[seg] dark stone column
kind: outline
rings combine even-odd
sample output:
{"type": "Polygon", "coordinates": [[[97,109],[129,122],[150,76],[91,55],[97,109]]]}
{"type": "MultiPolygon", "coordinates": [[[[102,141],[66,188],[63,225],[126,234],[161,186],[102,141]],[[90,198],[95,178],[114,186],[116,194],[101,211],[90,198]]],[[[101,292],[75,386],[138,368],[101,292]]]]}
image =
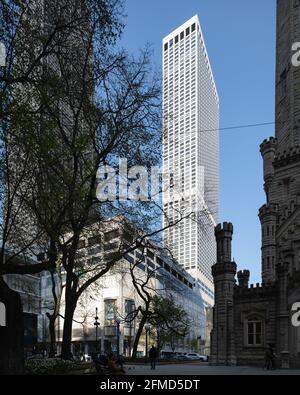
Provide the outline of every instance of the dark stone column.
{"type": "Polygon", "coordinates": [[[15,375],[24,373],[24,348],[23,344],[24,334],[22,305],[20,295],[16,292],[11,290],[4,281],[2,277],[0,277],[0,302],[4,304],[5,308],[5,326],[0,326],[0,375],[15,375]]]}

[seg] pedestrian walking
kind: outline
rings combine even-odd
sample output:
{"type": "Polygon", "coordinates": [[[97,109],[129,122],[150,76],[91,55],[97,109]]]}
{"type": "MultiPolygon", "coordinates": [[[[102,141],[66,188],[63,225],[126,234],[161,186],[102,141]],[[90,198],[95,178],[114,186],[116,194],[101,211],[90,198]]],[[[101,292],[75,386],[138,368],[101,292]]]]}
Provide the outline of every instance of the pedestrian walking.
{"type": "Polygon", "coordinates": [[[275,368],[275,363],[276,355],[274,351],[273,347],[270,343],[267,349],[266,348],[265,357],[265,365],[264,367],[268,370],[272,369],[273,371],[275,368]]]}
{"type": "Polygon", "coordinates": [[[151,348],[149,351],[149,355],[151,366],[151,370],[155,370],[156,366],[157,353],[157,349],[156,349],[153,344],[151,348]]]}

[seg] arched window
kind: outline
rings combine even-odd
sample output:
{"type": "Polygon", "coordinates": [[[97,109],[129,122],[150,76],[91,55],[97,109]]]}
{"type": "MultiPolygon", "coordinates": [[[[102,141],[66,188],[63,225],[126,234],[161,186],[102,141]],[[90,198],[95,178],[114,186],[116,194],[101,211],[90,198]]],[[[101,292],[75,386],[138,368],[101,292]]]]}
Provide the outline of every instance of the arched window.
{"type": "Polygon", "coordinates": [[[5,303],[0,302],[0,326],[5,327],[6,325],[6,308],[4,304],[5,303]]]}

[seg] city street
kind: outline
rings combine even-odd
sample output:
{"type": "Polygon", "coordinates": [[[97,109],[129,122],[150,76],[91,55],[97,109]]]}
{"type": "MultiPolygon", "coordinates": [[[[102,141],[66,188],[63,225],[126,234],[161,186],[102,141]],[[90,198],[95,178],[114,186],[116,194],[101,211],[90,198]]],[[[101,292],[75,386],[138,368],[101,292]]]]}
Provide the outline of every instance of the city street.
{"type": "Polygon", "coordinates": [[[221,375],[300,375],[300,370],[279,370],[269,371],[258,368],[248,367],[228,367],[224,366],[212,367],[205,363],[197,362],[190,363],[177,364],[161,365],[157,365],[156,370],[151,370],[149,364],[145,365],[125,365],[126,375],[172,375],[174,376],[179,375],[221,375]]]}

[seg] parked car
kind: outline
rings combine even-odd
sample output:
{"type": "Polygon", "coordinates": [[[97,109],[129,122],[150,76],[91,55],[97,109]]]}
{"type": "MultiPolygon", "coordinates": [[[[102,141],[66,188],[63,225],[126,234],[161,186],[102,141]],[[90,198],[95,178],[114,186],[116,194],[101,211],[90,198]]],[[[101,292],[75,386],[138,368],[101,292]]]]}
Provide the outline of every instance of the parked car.
{"type": "Polygon", "coordinates": [[[185,360],[185,361],[190,359],[185,355],[181,354],[182,355],[178,355],[177,358],[179,360],[185,360]]]}
{"type": "Polygon", "coordinates": [[[177,359],[176,356],[177,355],[169,354],[163,354],[161,357],[161,359],[166,360],[173,360],[177,359]]]}
{"type": "Polygon", "coordinates": [[[188,359],[193,360],[199,360],[201,361],[206,362],[208,361],[208,357],[204,355],[201,355],[197,353],[187,353],[186,356],[188,359]]]}

